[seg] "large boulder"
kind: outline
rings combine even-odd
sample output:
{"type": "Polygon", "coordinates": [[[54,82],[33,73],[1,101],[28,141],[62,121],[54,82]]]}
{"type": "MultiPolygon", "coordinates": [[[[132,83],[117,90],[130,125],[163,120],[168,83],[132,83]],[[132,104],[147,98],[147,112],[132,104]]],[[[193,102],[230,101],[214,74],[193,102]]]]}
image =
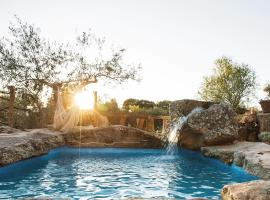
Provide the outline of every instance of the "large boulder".
{"type": "Polygon", "coordinates": [[[24,131],[17,131],[13,133],[0,134],[0,167],[22,160],[31,158],[32,157],[39,156],[48,153],[52,149],[61,146],[65,146],[65,142],[60,132],[48,130],[49,129],[34,129],[28,132],[24,131]]]}
{"type": "Polygon", "coordinates": [[[214,102],[201,101],[186,99],[182,100],[173,101],[170,105],[170,114],[172,122],[173,122],[179,118],[180,117],[186,116],[194,109],[198,107],[205,109],[209,108],[210,106],[214,104],[214,102]]]}
{"type": "Polygon", "coordinates": [[[232,142],[237,139],[238,133],[238,126],[235,120],[236,114],[230,105],[222,103],[218,104],[215,104],[209,107],[208,109],[197,112],[190,116],[187,121],[187,126],[191,128],[192,131],[200,133],[203,137],[204,141],[203,145],[212,145],[223,144],[227,143],[232,142]]]}
{"type": "Polygon", "coordinates": [[[260,131],[263,132],[270,132],[270,113],[258,113],[258,115],[257,115],[260,128],[260,131]]]}
{"type": "Polygon", "coordinates": [[[189,127],[185,125],[183,129],[179,132],[178,143],[179,146],[189,149],[194,150],[199,150],[204,144],[204,139],[203,135],[199,132],[195,130],[194,130],[189,127]]]}
{"type": "Polygon", "coordinates": [[[270,181],[267,181],[260,180],[256,181],[252,181],[244,183],[238,183],[224,186],[222,190],[222,199],[225,200],[269,200],[270,198],[270,181]]]}
{"type": "Polygon", "coordinates": [[[117,147],[140,148],[160,148],[164,145],[161,139],[153,133],[148,132],[135,128],[118,125],[114,125],[112,126],[104,127],[100,128],[76,127],[70,132],[64,135],[65,139],[67,145],[71,146],[90,147],[117,147]]]}
{"type": "Polygon", "coordinates": [[[184,117],[188,118],[184,122],[184,124],[179,131],[178,145],[194,150],[200,149],[201,146],[208,146],[213,145],[224,144],[232,142],[237,139],[238,135],[238,125],[236,119],[235,119],[237,115],[234,111],[230,105],[223,103],[205,102],[201,101],[189,100],[182,100],[173,102],[170,107],[172,123],[175,123],[179,118],[184,117]],[[201,109],[193,110],[197,108],[203,108],[201,109]]]}
{"type": "Polygon", "coordinates": [[[236,142],[233,144],[215,146],[203,147],[202,146],[201,151],[204,156],[219,159],[229,164],[235,163],[234,164],[241,167],[253,175],[259,177],[263,179],[270,180],[270,145],[260,142],[248,142],[236,142]]]}

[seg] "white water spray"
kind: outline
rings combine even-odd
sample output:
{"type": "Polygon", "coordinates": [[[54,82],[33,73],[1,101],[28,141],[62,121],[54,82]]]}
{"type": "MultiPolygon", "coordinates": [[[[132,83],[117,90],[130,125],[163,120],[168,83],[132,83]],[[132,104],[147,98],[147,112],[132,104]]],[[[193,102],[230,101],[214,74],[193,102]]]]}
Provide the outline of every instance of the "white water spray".
{"type": "Polygon", "coordinates": [[[194,114],[203,110],[203,108],[197,107],[198,108],[194,108],[187,116],[183,116],[179,118],[177,122],[175,123],[171,129],[171,130],[167,137],[167,146],[166,151],[167,149],[167,154],[175,154],[177,151],[177,145],[178,141],[179,133],[182,129],[183,127],[187,122],[188,118],[194,114]]]}

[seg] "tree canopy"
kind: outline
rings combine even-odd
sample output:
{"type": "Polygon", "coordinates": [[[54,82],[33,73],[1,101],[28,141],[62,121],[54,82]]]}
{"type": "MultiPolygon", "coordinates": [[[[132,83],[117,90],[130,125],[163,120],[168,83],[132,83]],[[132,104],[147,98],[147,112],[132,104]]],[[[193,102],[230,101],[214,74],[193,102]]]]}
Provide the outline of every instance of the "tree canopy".
{"type": "Polygon", "coordinates": [[[0,63],[1,69],[0,74],[1,86],[4,87],[11,85],[15,86],[17,91],[21,93],[26,97],[36,106],[41,103],[41,94],[46,86],[51,86],[57,83],[68,83],[74,81],[85,84],[101,79],[105,79],[114,81],[121,83],[127,80],[137,80],[139,77],[140,65],[135,66],[127,65],[123,62],[124,49],[114,50],[106,57],[102,55],[102,50],[104,49],[105,39],[98,37],[90,31],[84,32],[78,36],[75,42],[67,44],[52,42],[42,37],[40,29],[30,24],[23,22],[18,18],[16,18],[16,23],[12,24],[8,27],[10,33],[8,37],[1,38],[0,43],[0,63]],[[93,57],[88,48],[93,48],[97,57],[93,57]]]}
{"type": "Polygon", "coordinates": [[[167,100],[161,101],[160,101],[156,103],[152,101],[141,99],[143,100],[138,99],[130,98],[125,100],[122,107],[124,111],[128,112],[130,111],[135,113],[139,113],[149,115],[169,115],[169,104],[172,102],[167,100]]]}
{"type": "Polygon", "coordinates": [[[123,109],[127,111],[129,111],[130,107],[133,106],[138,106],[138,108],[151,109],[153,109],[155,106],[156,105],[155,102],[147,100],[143,100],[142,98],[142,100],[130,98],[126,100],[125,100],[123,104],[123,109]]]}
{"type": "Polygon", "coordinates": [[[210,101],[221,102],[225,102],[229,103],[236,109],[241,106],[248,102],[250,97],[254,95],[256,84],[256,76],[255,72],[251,69],[249,65],[245,64],[239,64],[234,62],[229,58],[223,57],[216,60],[213,75],[205,77],[204,78],[201,89],[200,88],[199,94],[202,99],[210,101]]]}
{"type": "Polygon", "coordinates": [[[22,21],[17,16],[15,22],[10,24],[8,28],[9,32],[8,36],[0,38],[0,89],[5,89],[9,86],[15,86],[16,92],[16,99],[23,102],[23,107],[29,107],[33,111],[41,113],[44,107],[44,100],[46,93],[50,87],[54,88],[61,85],[65,88],[76,89],[101,79],[122,83],[128,80],[139,80],[140,65],[128,65],[123,60],[125,54],[125,50],[121,48],[112,50],[106,46],[106,42],[104,38],[96,36],[92,31],[83,32],[76,38],[68,43],[61,43],[49,40],[45,38],[41,35],[41,30],[33,25],[22,21]],[[104,55],[103,51],[106,51],[106,55],[104,55]]]}

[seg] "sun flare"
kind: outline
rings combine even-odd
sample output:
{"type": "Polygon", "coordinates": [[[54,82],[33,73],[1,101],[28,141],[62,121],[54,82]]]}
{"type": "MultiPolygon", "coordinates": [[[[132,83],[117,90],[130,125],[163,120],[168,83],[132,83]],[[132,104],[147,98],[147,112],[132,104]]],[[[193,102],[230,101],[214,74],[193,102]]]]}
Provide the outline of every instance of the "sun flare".
{"type": "Polygon", "coordinates": [[[94,98],[92,93],[88,91],[82,91],[84,92],[77,93],[75,96],[75,103],[80,109],[85,110],[93,110],[94,108],[94,98]]]}

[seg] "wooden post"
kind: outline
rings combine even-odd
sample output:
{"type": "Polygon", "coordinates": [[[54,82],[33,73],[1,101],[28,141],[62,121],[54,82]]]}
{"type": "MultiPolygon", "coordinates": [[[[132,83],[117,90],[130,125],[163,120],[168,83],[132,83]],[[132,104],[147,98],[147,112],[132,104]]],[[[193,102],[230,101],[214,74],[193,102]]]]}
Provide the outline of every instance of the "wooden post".
{"type": "Polygon", "coordinates": [[[148,116],[147,123],[146,131],[147,130],[149,132],[155,132],[154,122],[154,118],[150,116],[148,116]]]}
{"type": "Polygon", "coordinates": [[[94,96],[94,109],[96,112],[97,108],[97,91],[95,91],[93,92],[94,96]]]}
{"type": "Polygon", "coordinates": [[[125,115],[121,115],[120,117],[120,121],[119,124],[123,126],[126,126],[127,117],[125,115]]]}
{"type": "Polygon", "coordinates": [[[15,88],[16,87],[12,86],[7,87],[9,88],[9,92],[10,96],[9,100],[8,113],[8,126],[13,127],[14,125],[14,110],[15,94],[15,88]]]}

